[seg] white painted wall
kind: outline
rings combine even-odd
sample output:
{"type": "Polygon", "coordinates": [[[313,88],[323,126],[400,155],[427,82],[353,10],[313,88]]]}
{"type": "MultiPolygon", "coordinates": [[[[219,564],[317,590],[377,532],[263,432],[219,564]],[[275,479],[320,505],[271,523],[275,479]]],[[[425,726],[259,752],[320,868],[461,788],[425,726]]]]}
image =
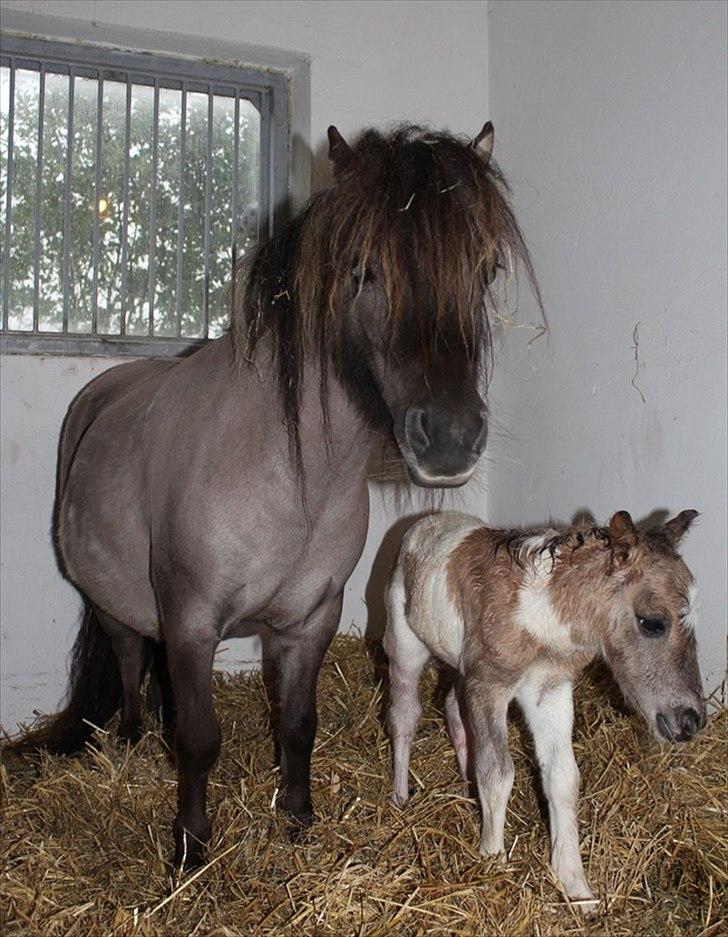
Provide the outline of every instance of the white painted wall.
{"type": "MultiPolygon", "coordinates": [[[[99,0],[10,0],[2,3],[3,28],[136,48],[237,60],[254,64],[267,60],[294,73],[295,166],[307,165],[306,146],[314,149],[314,186],[325,179],[325,127],[335,122],[346,136],[365,126],[408,120],[475,134],[487,116],[486,5],[480,2],[409,0],[402,2],[345,2],[314,0],[299,2],[178,2],[99,0]]],[[[2,686],[0,721],[10,731],[37,708],[45,712],[55,708],[65,684],[66,656],[76,629],[78,598],[56,571],[50,536],[56,443],[64,411],[77,390],[101,370],[116,363],[109,359],[2,358],[2,562],[0,583],[2,636],[2,686]]],[[[375,489],[370,534],[363,558],[348,585],[343,623],[366,627],[365,595],[374,557],[398,511],[393,502],[385,506],[375,489]]],[[[235,642],[221,655],[224,663],[258,656],[258,645],[254,639],[235,642]]],[[[469,501],[478,500],[477,488],[469,501]]]]}
{"type": "MultiPolygon", "coordinates": [[[[684,556],[698,578],[702,596],[700,658],[707,690],[722,680],[726,643],[726,3],[701,0],[686,2],[520,2],[495,0],[489,20],[491,109],[501,158],[514,184],[518,215],[532,247],[550,317],[551,344],[539,341],[527,352],[528,330],[506,330],[491,401],[505,432],[489,477],[491,520],[506,523],[569,519],[578,509],[587,508],[600,520],[625,507],[639,519],[658,509],[698,508],[703,514],[686,541],[684,556]],[[638,322],[638,358],[635,362],[633,331],[638,322]]],[[[518,319],[523,323],[537,316],[525,295],[518,319]]]]}

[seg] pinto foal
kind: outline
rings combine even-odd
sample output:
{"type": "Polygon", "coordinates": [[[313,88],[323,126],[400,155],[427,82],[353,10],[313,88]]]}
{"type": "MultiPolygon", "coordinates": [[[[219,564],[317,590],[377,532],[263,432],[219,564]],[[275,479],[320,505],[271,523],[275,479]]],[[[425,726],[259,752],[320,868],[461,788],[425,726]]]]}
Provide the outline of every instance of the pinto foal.
{"type": "Polygon", "coordinates": [[[448,724],[462,777],[467,778],[469,724],[472,762],[482,813],[481,853],[503,852],[505,813],[514,773],[507,742],[506,718],[510,700],[517,699],[531,731],[549,806],[552,866],[570,899],[582,902],[587,913],[597,904],[583,874],[577,827],[579,774],[572,748],[573,682],[589,661],[602,654],[623,691],[659,739],[686,741],[705,724],[705,710],[695,644],[695,589],[692,575],[677,553],[677,545],[698,512],[684,511],[663,525],[643,533],[637,531],[628,512],[619,511],[606,528],[577,526],[567,528],[509,531],[487,528],[479,519],[454,512],[425,517],[407,532],[387,589],[388,624],[383,644],[391,662],[389,722],[394,751],[394,804],[407,802],[410,750],[421,712],[417,681],[431,656],[453,667],[458,676],[445,701],[448,724]]]}

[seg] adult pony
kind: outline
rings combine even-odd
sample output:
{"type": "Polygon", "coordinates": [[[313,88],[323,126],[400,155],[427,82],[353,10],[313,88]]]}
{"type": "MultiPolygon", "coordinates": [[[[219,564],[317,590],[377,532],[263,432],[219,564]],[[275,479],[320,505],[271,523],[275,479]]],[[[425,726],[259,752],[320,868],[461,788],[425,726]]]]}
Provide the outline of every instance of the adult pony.
{"type": "Polygon", "coordinates": [[[15,745],[67,753],[83,748],[93,725],[102,726],[121,707],[120,737],[135,740],[140,732],[140,687],[150,656],[167,658],[159,673],[167,724],[174,716],[179,808],[174,824],[178,863],[198,864],[211,831],[205,808],[208,775],[218,755],[221,737],[212,699],[213,656],[219,641],[256,626],[266,631],[279,674],[279,744],[283,790],[280,806],[301,824],[311,823],[310,760],[317,723],[315,693],[320,664],[339,623],[344,586],[363,549],[368,522],[367,457],[376,435],[392,431],[414,482],[427,486],[458,486],[468,480],[486,443],[486,411],[480,394],[489,348],[487,301],[499,257],[520,257],[532,279],[531,265],[499,171],[490,160],[494,131],[489,123],[472,143],[410,126],[385,135],[370,129],[351,149],[334,127],[328,133],[336,181],[254,254],[236,299],[232,331],[185,359],[137,361],[111,369],[81,391],[68,412],[61,437],[55,531],[63,570],[87,600],[88,610],[76,643],[66,707],[15,745]]]}

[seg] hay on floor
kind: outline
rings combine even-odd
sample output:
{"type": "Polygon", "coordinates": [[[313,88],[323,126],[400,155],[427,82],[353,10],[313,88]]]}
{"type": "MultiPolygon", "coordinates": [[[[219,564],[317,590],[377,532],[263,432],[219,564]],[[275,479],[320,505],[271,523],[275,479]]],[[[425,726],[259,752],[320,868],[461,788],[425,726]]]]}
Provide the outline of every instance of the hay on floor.
{"type": "Polygon", "coordinates": [[[645,935],[707,937],[726,933],[726,731],[727,713],[715,706],[707,728],[696,741],[678,750],[656,745],[637,717],[624,713],[610,684],[601,677],[587,676],[576,690],[576,751],[582,774],[580,820],[587,877],[602,901],[600,918],[586,924],[565,899],[548,868],[548,831],[539,804],[529,742],[515,719],[509,731],[517,775],[507,817],[505,862],[478,855],[478,808],[462,789],[435,690],[437,675],[430,671],[423,687],[424,717],[413,752],[414,797],[403,811],[389,806],[390,748],[382,726],[381,651],[355,638],[337,637],[319,680],[320,722],[313,766],[313,794],[320,822],[295,845],[273,806],[279,781],[269,730],[270,713],[260,672],[217,681],[217,705],[223,728],[223,749],[210,786],[209,810],[214,829],[209,866],[194,876],[177,877],[168,868],[176,778],[157,731],[149,731],[133,751],[117,747],[111,736],[102,736],[100,748],[75,759],[43,757],[31,766],[7,765],[2,774],[4,809],[2,896],[5,935],[206,935],[212,937],[265,934],[400,935],[645,935]]]}

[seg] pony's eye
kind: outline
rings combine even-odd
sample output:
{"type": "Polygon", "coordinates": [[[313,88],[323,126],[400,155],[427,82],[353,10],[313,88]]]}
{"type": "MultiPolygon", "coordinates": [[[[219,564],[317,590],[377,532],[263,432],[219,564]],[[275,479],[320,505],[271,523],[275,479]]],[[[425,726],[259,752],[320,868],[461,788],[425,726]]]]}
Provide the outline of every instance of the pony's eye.
{"type": "Polygon", "coordinates": [[[367,273],[366,268],[362,265],[357,265],[352,268],[352,276],[354,283],[358,285],[363,282],[367,279],[367,273]]]}
{"type": "Polygon", "coordinates": [[[656,637],[664,634],[667,630],[667,624],[664,619],[658,618],[644,618],[638,615],[637,619],[639,626],[643,633],[651,637],[656,637]]]}

